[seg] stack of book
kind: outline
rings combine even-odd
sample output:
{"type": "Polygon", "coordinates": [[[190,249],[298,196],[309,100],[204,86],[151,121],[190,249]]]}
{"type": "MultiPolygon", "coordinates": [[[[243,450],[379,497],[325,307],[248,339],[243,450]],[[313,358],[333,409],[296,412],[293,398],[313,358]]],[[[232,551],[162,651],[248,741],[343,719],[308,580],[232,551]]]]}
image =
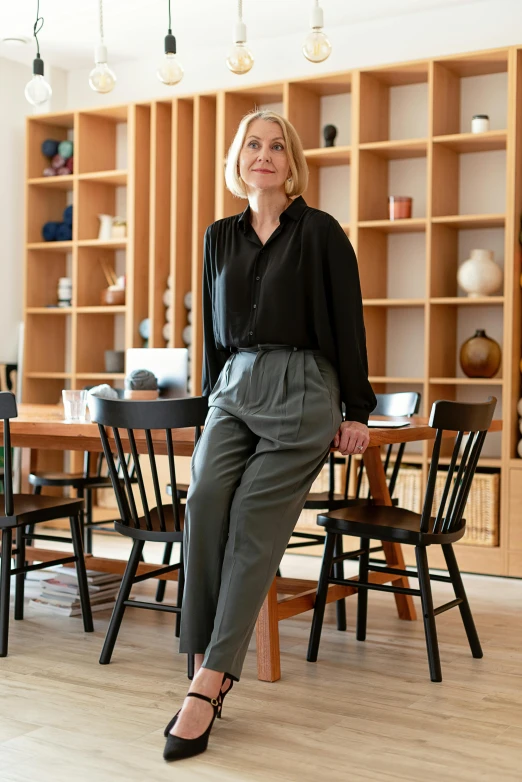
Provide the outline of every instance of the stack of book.
{"type": "MultiPolygon", "coordinates": [[[[30,600],[30,605],[35,608],[66,616],[81,616],[81,608],[78,585],[77,574],[75,567],[58,566],[49,572],[49,576],[40,581],[40,595],[30,600]]],[[[92,612],[112,609],[121,583],[121,576],[109,573],[87,570],[87,578],[92,612]]]]}

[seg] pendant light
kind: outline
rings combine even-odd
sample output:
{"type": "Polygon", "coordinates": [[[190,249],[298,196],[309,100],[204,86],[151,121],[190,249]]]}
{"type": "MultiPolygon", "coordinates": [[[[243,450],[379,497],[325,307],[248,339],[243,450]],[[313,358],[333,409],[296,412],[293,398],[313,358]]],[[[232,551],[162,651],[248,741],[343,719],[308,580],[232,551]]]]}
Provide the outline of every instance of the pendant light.
{"type": "Polygon", "coordinates": [[[100,42],[95,48],[95,66],[91,71],[89,75],[89,85],[95,91],[102,94],[106,94],[113,90],[116,82],[116,77],[113,71],[109,67],[107,62],[108,58],[107,48],[104,43],[103,16],[103,0],[99,0],[99,24],[100,42]]]}
{"type": "Polygon", "coordinates": [[[252,54],[246,45],[246,25],[243,23],[242,0],[238,0],[238,19],[236,24],[234,40],[234,45],[230,50],[226,62],[229,69],[234,73],[240,75],[247,73],[252,67],[254,63],[254,59],[252,54]]]}
{"type": "Polygon", "coordinates": [[[52,97],[52,90],[49,84],[44,78],[44,63],[40,56],[39,44],[37,36],[43,27],[44,19],[39,16],[39,0],[37,0],[37,10],[36,19],[33,32],[36,42],[37,50],[36,57],[33,62],[33,77],[27,84],[25,88],[25,96],[28,102],[34,106],[39,106],[47,102],[52,97]]]}
{"type": "Polygon", "coordinates": [[[174,85],[180,82],[185,72],[176,57],[176,41],[175,37],[172,33],[171,22],[171,5],[170,0],[168,0],[168,15],[169,19],[168,26],[168,33],[165,37],[164,45],[165,53],[163,60],[161,62],[157,71],[157,78],[164,84],[170,86],[174,85]]]}
{"type": "Polygon", "coordinates": [[[311,62],[317,63],[322,62],[328,58],[332,49],[330,42],[322,30],[324,22],[323,19],[323,11],[319,4],[319,0],[314,0],[312,10],[310,21],[311,30],[305,39],[303,46],[303,55],[311,62]]]}

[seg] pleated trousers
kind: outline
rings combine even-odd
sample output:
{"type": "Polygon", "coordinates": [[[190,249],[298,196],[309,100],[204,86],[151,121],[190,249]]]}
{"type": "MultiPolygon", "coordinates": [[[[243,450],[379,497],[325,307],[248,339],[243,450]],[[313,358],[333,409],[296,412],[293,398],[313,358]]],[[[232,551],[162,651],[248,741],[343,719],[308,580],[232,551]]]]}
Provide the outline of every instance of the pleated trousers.
{"type": "Polygon", "coordinates": [[[231,353],[209,397],[209,409],[203,432],[195,447],[191,464],[191,477],[186,506],[184,536],[185,582],[180,635],[180,653],[204,654],[204,667],[228,673],[239,679],[257,616],[274,578],[311,486],[327,459],[331,442],[342,421],[338,375],[330,361],[317,351],[289,346],[261,345],[231,353]]]}

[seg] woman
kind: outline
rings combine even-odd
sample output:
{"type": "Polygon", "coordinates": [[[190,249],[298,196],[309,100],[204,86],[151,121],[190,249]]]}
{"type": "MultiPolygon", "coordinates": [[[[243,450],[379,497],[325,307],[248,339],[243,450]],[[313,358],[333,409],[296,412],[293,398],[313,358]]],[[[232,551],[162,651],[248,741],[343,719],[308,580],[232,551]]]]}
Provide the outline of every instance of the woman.
{"type": "Polygon", "coordinates": [[[204,752],[215,716],[220,713],[225,693],[238,681],[257,615],[274,577],[311,486],[327,458],[332,443],[342,454],[363,453],[369,443],[368,416],[377,403],[369,381],[357,261],[350,243],[338,222],[332,216],[307,206],[301,195],[307,188],[308,170],[300,140],[292,124],[272,111],[256,111],[243,117],[227,158],[225,180],[232,193],[250,202],[242,214],[220,220],[209,226],[205,234],[203,301],[204,342],[203,395],[208,395],[209,409],[203,432],[193,453],[185,522],[185,583],[179,651],[195,655],[195,674],[183,707],[166,729],[165,759],[172,760],[204,752]],[[342,420],[341,401],[346,407],[346,420],[342,420]]]}

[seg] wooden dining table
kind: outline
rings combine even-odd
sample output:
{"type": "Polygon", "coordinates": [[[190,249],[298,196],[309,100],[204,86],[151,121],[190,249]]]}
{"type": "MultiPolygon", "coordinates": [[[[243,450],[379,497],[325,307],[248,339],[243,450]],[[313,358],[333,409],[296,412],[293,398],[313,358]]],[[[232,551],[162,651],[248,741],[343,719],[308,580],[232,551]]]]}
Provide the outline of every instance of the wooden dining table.
{"type": "MultiPolygon", "coordinates": [[[[70,423],[63,420],[63,406],[47,405],[19,404],[18,417],[10,421],[12,445],[25,449],[23,462],[27,468],[34,464],[34,453],[40,449],[98,452],[102,450],[97,423],[70,423]]],[[[265,681],[276,681],[281,677],[279,635],[279,621],[313,610],[317,584],[316,580],[279,577],[274,580],[260,612],[256,627],[258,678],[265,681]]],[[[415,442],[434,439],[436,431],[428,425],[428,419],[416,416],[407,420],[408,426],[401,428],[371,428],[369,445],[363,457],[372,496],[377,504],[391,505],[381,452],[381,448],[391,443],[415,442]]],[[[87,569],[123,574],[126,564],[126,560],[86,555],[87,569]]],[[[176,456],[191,456],[194,444],[194,429],[172,430],[174,449],[176,456]]],[[[399,619],[411,621],[416,619],[416,612],[411,595],[394,594],[399,619]]],[[[384,542],[383,547],[387,565],[402,570],[406,569],[400,545],[384,542]]],[[[353,586],[330,585],[326,602],[332,602],[357,593],[357,577],[352,577],[353,586]]],[[[27,561],[50,561],[63,552],[31,546],[26,549],[27,561]]],[[[376,583],[394,582],[397,586],[408,587],[408,577],[374,572],[369,578],[376,583]]],[[[154,450],[158,455],[167,454],[164,430],[153,431],[154,450]]],[[[144,562],[139,565],[138,575],[153,571],[158,565],[144,562]]],[[[145,439],[137,436],[138,452],[145,452],[145,439]]],[[[501,420],[494,420],[489,431],[499,431],[502,427],[501,420]]],[[[159,577],[167,580],[177,580],[177,571],[159,577]]],[[[0,435],[3,426],[0,420],[0,435]]]]}

